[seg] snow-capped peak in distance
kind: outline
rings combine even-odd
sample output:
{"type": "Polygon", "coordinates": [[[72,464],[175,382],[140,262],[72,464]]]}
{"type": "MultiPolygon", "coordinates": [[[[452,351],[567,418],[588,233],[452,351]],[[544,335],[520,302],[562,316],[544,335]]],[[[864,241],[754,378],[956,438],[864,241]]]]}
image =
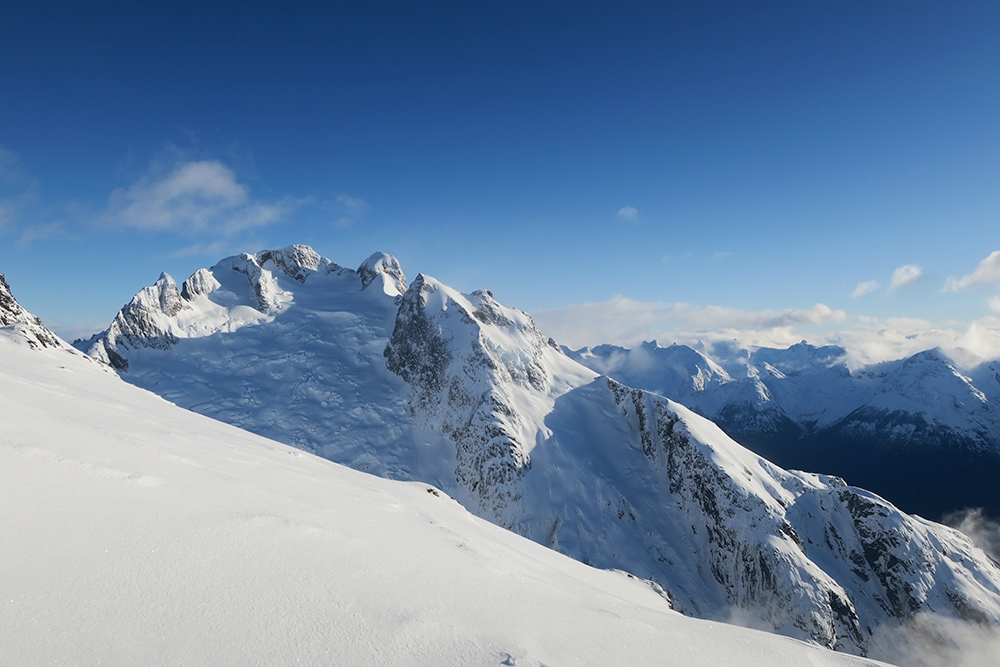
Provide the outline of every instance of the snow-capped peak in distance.
{"type": "MultiPolygon", "coordinates": [[[[168,317],[158,297],[147,301],[157,327],[177,339],[167,346],[145,345],[107,334],[91,343],[98,353],[109,348],[128,362],[124,378],[182,406],[363,470],[392,478],[424,481],[440,488],[476,514],[591,565],[624,570],[656,583],[678,611],[725,621],[736,610],[755,625],[843,651],[891,657],[892,647],[877,643],[880,632],[928,611],[956,619],[975,617],[1000,627],[1000,569],[958,532],[905,515],[884,500],[832,477],[785,471],[741,447],[710,422],[664,397],[620,384],[572,360],[521,311],[499,304],[487,289],[465,294],[421,273],[400,297],[397,290],[365,289],[364,271],[396,266],[380,256],[352,271],[319,261],[300,277],[259,254],[227,258],[198,277],[186,305],[168,317]]],[[[739,385],[744,399],[763,406],[769,398],[767,378],[785,374],[780,363],[741,369],[751,384],[689,349],[649,347],[648,355],[664,355],[701,370],[701,381],[685,380],[688,389],[739,385]]]]}
{"type": "Polygon", "coordinates": [[[718,422],[730,435],[783,466],[834,473],[879,492],[909,510],[935,519],[967,507],[985,507],[989,514],[1000,517],[1000,488],[993,481],[1000,472],[1000,384],[995,361],[968,368],[937,348],[904,359],[852,368],[845,349],[835,346],[816,347],[803,342],[786,349],[724,349],[715,360],[732,382],[701,382],[709,355],[684,346],[659,347],[647,343],[632,349],[601,346],[566,352],[579,362],[628,384],[663,394],[718,422]]]}

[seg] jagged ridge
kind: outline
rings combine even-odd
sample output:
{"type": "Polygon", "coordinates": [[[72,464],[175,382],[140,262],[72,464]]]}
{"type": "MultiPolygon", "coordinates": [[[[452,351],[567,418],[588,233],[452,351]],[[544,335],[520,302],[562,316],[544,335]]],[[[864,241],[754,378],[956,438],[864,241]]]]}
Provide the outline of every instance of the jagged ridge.
{"type": "MultiPolygon", "coordinates": [[[[285,266],[262,253],[229,258],[186,281],[179,297],[189,305],[166,315],[175,302],[166,280],[140,300],[159,330],[177,337],[166,347],[117,345],[130,364],[124,378],[195,410],[380,475],[432,482],[478,514],[590,564],[622,569],[657,582],[679,610],[725,621],[736,607],[760,626],[852,653],[870,652],[869,633],[881,625],[903,622],[921,609],[1000,624],[997,568],[961,534],[906,516],[881,499],[831,478],[784,471],[739,446],[711,423],[667,399],[608,380],[572,360],[522,312],[500,305],[487,290],[465,295],[421,274],[400,294],[405,281],[397,263],[379,255],[353,272],[322,261],[299,259],[285,266]],[[382,290],[371,290],[366,267],[384,267],[382,290]]],[[[701,386],[725,383],[719,370],[706,363],[701,386]]],[[[753,384],[751,400],[766,399],[753,384]]]]}
{"type": "Polygon", "coordinates": [[[16,328],[31,347],[37,348],[57,348],[67,346],[62,340],[43,325],[41,320],[23,308],[14,297],[4,276],[0,272],[0,326],[16,328]]]}

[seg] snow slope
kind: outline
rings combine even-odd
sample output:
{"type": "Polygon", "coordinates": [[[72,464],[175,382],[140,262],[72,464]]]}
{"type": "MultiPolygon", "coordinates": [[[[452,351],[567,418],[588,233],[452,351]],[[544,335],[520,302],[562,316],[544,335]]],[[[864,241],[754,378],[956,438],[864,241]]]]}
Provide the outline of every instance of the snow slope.
{"type": "Polygon", "coordinates": [[[8,328],[12,332],[16,332],[33,347],[66,347],[65,343],[54,334],[42,325],[40,319],[25,310],[15,299],[2,273],[0,273],[0,327],[8,328]]]}
{"type": "Polygon", "coordinates": [[[74,350],[31,346],[15,324],[0,328],[0,558],[0,660],[3,664],[220,665],[264,664],[425,665],[714,665],[847,667],[875,664],[774,635],[683,617],[645,582],[619,573],[593,569],[476,518],[430,485],[381,480],[181,409],[123,382],[74,350]]]}
{"type": "Polygon", "coordinates": [[[1000,375],[995,361],[966,369],[939,350],[927,350],[905,359],[849,369],[846,351],[836,346],[814,347],[803,342],[786,349],[726,350],[714,359],[682,344],[663,347],[652,341],[631,349],[605,345],[566,353],[577,361],[624,383],[668,396],[719,423],[733,437],[783,466],[835,473],[881,493],[909,510],[933,518],[970,506],[985,506],[990,514],[1000,517],[1000,488],[993,481],[1000,472],[1000,375]]]}
{"type": "MultiPolygon", "coordinates": [[[[787,472],[741,447],[709,421],[662,397],[621,385],[573,361],[523,313],[499,304],[487,290],[465,295],[423,274],[407,286],[396,261],[378,253],[352,272],[299,245],[280,250],[229,258],[192,276],[180,290],[167,276],[138,294],[104,334],[86,344],[91,353],[125,370],[122,377],[178,404],[349,465],[387,476],[433,483],[476,514],[591,565],[625,570],[658,583],[679,611],[722,621],[740,615],[745,622],[848,652],[892,655],[872,637],[925,613],[1000,627],[1000,570],[962,534],[904,514],[880,498],[832,477],[787,472]]],[[[728,384],[719,369],[706,362],[701,385],[728,384]]],[[[749,398],[760,400],[762,385],[749,385],[749,398]]]]}

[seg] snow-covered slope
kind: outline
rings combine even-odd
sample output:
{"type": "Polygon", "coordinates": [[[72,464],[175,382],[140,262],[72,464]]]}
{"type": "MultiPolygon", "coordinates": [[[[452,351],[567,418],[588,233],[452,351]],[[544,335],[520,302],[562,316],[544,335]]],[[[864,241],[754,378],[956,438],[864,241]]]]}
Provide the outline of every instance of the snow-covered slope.
{"type": "Polygon", "coordinates": [[[988,481],[1000,473],[1000,379],[994,364],[984,363],[968,372],[939,350],[929,350],[904,359],[849,370],[846,351],[836,346],[814,347],[803,342],[786,349],[729,350],[716,361],[687,346],[662,347],[653,342],[632,349],[604,346],[566,352],[578,362],[630,385],[660,393],[684,404],[719,423],[730,435],[784,466],[833,472],[875,489],[911,510],[935,518],[967,506],[984,506],[993,514],[1000,517],[1000,487],[988,481]]]}
{"type": "MultiPolygon", "coordinates": [[[[181,308],[176,308],[167,278],[140,293],[90,349],[129,370],[122,377],[180,404],[350,465],[394,477],[432,482],[477,514],[589,564],[625,570],[656,582],[679,611],[718,620],[734,619],[856,654],[887,650],[872,637],[923,612],[954,618],[977,618],[1000,627],[1000,570],[960,533],[905,515],[879,498],[829,477],[786,472],[739,446],[712,423],[669,400],[610,381],[570,359],[521,312],[498,304],[487,290],[464,295],[422,274],[407,288],[398,264],[382,255],[353,271],[341,269],[303,246],[228,259],[195,275],[206,290],[180,289],[181,308]],[[365,289],[364,267],[390,267],[379,290],[365,289]]],[[[705,362],[701,386],[731,384],[717,366],[705,362]]]]}
{"type": "Polygon", "coordinates": [[[342,268],[303,245],[287,249],[229,257],[210,269],[200,269],[178,288],[171,277],[163,274],[154,285],[143,289],[119,312],[109,329],[80,347],[90,355],[123,371],[125,380],[155,392],[181,406],[362,470],[397,479],[419,479],[443,487],[440,471],[454,469],[455,451],[441,435],[415,428],[406,403],[407,384],[387,369],[383,354],[406,282],[395,258],[378,252],[354,270],[342,268]]]}
{"type": "Polygon", "coordinates": [[[870,666],[874,663],[769,634],[683,617],[646,583],[621,573],[592,569],[474,517],[433,487],[372,477],[176,407],[125,383],[73,350],[29,345],[15,324],[0,327],[0,587],[0,660],[3,664],[212,665],[617,665],[870,666]]]}
{"type": "Polygon", "coordinates": [[[66,347],[65,343],[54,334],[42,325],[41,320],[24,309],[13,296],[7,283],[2,273],[0,273],[0,327],[9,327],[11,331],[15,331],[33,347],[66,347]]]}

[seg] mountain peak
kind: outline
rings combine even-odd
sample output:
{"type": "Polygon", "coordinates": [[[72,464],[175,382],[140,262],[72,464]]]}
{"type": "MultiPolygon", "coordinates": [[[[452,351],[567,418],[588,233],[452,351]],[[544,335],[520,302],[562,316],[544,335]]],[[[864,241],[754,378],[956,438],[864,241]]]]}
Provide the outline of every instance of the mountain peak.
{"type": "Polygon", "coordinates": [[[41,320],[22,307],[14,297],[4,276],[0,272],[0,326],[18,326],[31,347],[60,347],[64,345],[58,337],[42,325],[41,320]]]}
{"type": "Polygon", "coordinates": [[[257,263],[263,268],[266,263],[270,262],[288,276],[293,278],[299,282],[304,282],[309,274],[325,269],[327,273],[338,268],[333,262],[321,256],[309,245],[294,244],[281,249],[260,251],[256,256],[257,263]]]}
{"type": "Polygon", "coordinates": [[[380,251],[374,253],[361,263],[356,271],[362,279],[362,289],[367,289],[378,277],[382,275],[382,289],[389,296],[402,296],[407,290],[407,282],[398,259],[391,255],[380,251]]]}

